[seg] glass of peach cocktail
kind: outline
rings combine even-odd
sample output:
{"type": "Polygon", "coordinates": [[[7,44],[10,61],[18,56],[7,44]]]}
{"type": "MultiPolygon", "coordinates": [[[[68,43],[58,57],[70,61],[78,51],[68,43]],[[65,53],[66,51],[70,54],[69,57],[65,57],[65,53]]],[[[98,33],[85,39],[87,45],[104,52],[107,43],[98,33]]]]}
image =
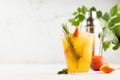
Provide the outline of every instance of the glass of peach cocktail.
{"type": "Polygon", "coordinates": [[[94,39],[94,34],[86,32],[81,32],[83,31],[78,32],[78,28],[77,27],[74,33],[68,33],[70,32],[66,30],[68,29],[64,27],[63,28],[65,34],[63,38],[62,36],[63,47],[64,49],[65,59],[66,57],[66,62],[68,73],[75,73],[84,72],[88,72],[88,71],[90,67],[92,56],[93,51],[94,39]]]}

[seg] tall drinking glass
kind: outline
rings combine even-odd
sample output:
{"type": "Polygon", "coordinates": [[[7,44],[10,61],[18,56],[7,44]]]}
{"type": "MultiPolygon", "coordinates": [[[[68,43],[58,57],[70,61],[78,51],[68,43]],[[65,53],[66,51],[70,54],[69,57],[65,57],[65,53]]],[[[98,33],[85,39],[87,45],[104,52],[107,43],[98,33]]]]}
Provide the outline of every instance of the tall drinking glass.
{"type": "Polygon", "coordinates": [[[68,73],[75,73],[84,72],[88,72],[90,67],[92,56],[94,44],[94,34],[86,32],[81,31],[77,37],[74,37],[72,33],[68,34],[67,36],[63,36],[62,39],[64,51],[65,56],[66,60],[67,70],[68,68],[68,73]]]}

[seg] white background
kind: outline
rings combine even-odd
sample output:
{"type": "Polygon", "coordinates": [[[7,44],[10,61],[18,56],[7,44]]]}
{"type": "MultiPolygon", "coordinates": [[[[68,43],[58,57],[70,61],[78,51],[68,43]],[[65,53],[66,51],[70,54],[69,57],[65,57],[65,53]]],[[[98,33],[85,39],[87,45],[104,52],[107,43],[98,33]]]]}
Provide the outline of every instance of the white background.
{"type": "MultiPolygon", "coordinates": [[[[71,15],[73,11],[77,9],[77,7],[84,5],[88,7],[96,6],[96,7],[104,12],[109,10],[112,6],[118,3],[120,3],[120,0],[0,0],[0,63],[4,63],[14,64],[21,63],[26,64],[31,63],[29,64],[44,63],[55,63],[53,64],[60,63],[65,63],[64,55],[60,36],[62,34],[61,25],[63,22],[67,22],[67,20],[73,15],[71,15]]],[[[114,63],[120,63],[119,56],[120,58],[120,50],[116,51],[110,49],[105,53],[104,54],[106,59],[111,62],[114,63]]]]}

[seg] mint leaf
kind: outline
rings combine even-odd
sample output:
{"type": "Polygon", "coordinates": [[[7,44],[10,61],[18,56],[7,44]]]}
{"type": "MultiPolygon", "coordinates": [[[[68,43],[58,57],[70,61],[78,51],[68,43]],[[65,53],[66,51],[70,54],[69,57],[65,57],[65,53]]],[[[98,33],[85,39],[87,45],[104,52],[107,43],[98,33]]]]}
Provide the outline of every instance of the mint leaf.
{"type": "Polygon", "coordinates": [[[117,37],[113,32],[113,30],[112,32],[109,28],[105,27],[103,29],[103,35],[107,42],[108,41],[109,41],[115,44],[119,42],[118,38],[117,37]]]}
{"type": "Polygon", "coordinates": [[[79,26],[80,23],[76,21],[73,23],[72,24],[72,25],[77,26],[79,26]]]}
{"type": "Polygon", "coordinates": [[[120,25],[116,25],[115,27],[114,25],[113,31],[117,37],[120,37],[120,25]]]}
{"type": "Polygon", "coordinates": [[[85,6],[82,6],[82,13],[85,14],[88,10],[85,6]]]}
{"type": "Polygon", "coordinates": [[[108,21],[110,19],[110,15],[107,13],[105,13],[102,18],[103,19],[106,21],[108,21]]]}
{"type": "Polygon", "coordinates": [[[118,5],[115,5],[110,11],[110,15],[113,16],[117,14],[118,12],[118,5]]]}
{"type": "Polygon", "coordinates": [[[120,4],[118,4],[118,10],[120,10],[120,4]]]}
{"type": "Polygon", "coordinates": [[[120,14],[116,14],[118,15],[116,16],[120,18],[120,14]]]}
{"type": "Polygon", "coordinates": [[[103,42],[103,48],[105,52],[110,46],[111,42],[110,41],[107,41],[103,42]]]}
{"type": "Polygon", "coordinates": [[[85,19],[84,15],[80,14],[78,14],[75,18],[76,20],[77,18],[79,22],[80,20],[80,22],[84,20],[85,19]]]}
{"type": "Polygon", "coordinates": [[[60,70],[62,71],[58,71],[58,74],[68,74],[68,70],[65,68],[65,69],[60,70]]]}
{"type": "Polygon", "coordinates": [[[76,10],[79,12],[81,12],[81,8],[80,7],[76,10]]]}
{"type": "Polygon", "coordinates": [[[79,13],[75,11],[74,13],[73,11],[73,15],[75,15],[79,13]]]}
{"type": "Polygon", "coordinates": [[[120,22],[120,18],[118,17],[114,17],[116,18],[111,19],[109,23],[108,22],[109,26],[110,27],[111,27],[115,25],[115,24],[120,22]]]}
{"type": "Polygon", "coordinates": [[[72,19],[67,20],[74,26],[78,26],[80,22],[75,20],[75,19],[72,18],[72,19]]]}
{"type": "Polygon", "coordinates": [[[116,49],[120,48],[120,43],[116,44],[113,48],[113,50],[118,50],[116,49]]]}
{"type": "Polygon", "coordinates": [[[76,21],[74,20],[76,19],[72,18],[68,20],[70,23],[74,23],[76,21]]]}
{"type": "Polygon", "coordinates": [[[101,32],[98,34],[98,38],[103,38],[103,32],[101,32]]]}
{"type": "MultiPolygon", "coordinates": [[[[75,17],[68,20],[73,26],[79,26],[79,25],[85,18],[85,16],[79,13],[80,14],[73,16],[75,17]]],[[[75,14],[76,14],[76,13],[75,12],[75,14]]]]}
{"type": "Polygon", "coordinates": [[[90,11],[96,11],[96,9],[97,8],[94,7],[90,8],[89,12],[90,11]]]}
{"type": "Polygon", "coordinates": [[[97,11],[97,18],[103,17],[102,16],[102,12],[101,11],[97,11]]]}

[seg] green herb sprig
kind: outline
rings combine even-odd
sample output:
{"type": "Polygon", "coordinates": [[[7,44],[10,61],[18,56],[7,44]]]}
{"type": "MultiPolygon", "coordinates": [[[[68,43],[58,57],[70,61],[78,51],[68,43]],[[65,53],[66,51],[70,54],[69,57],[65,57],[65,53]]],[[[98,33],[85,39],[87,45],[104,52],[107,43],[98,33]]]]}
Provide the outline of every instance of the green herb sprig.
{"type": "Polygon", "coordinates": [[[81,23],[85,18],[85,13],[89,11],[96,11],[97,15],[97,19],[98,18],[102,17],[102,12],[99,10],[98,12],[94,6],[89,9],[88,9],[84,6],[81,7],[80,8],[79,6],[77,10],[73,12],[73,18],[69,19],[68,21],[74,26],[79,26],[81,23]]]}
{"type": "Polygon", "coordinates": [[[68,20],[72,25],[76,27],[76,26],[80,26],[81,22],[85,19],[85,13],[89,11],[95,11],[97,14],[97,18],[100,20],[102,28],[103,28],[103,30],[101,34],[103,35],[99,36],[103,38],[103,48],[105,52],[110,46],[111,44],[115,45],[113,46],[113,50],[116,50],[120,48],[120,4],[117,4],[111,8],[108,12],[106,12],[103,14],[101,10],[97,10],[94,6],[90,8],[84,7],[86,6],[78,7],[76,11],[73,12],[73,16],[72,18],[68,20]]]}
{"type": "Polygon", "coordinates": [[[76,52],[73,45],[71,40],[69,36],[69,30],[67,26],[67,24],[62,24],[63,31],[65,36],[65,38],[69,44],[70,49],[73,56],[77,61],[80,59],[80,56],[76,54],[76,52]]]}
{"type": "Polygon", "coordinates": [[[68,74],[68,70],[65,68],[65,69],[60,70],[62,71],[58,71],[58,74],[68,74]]]}

